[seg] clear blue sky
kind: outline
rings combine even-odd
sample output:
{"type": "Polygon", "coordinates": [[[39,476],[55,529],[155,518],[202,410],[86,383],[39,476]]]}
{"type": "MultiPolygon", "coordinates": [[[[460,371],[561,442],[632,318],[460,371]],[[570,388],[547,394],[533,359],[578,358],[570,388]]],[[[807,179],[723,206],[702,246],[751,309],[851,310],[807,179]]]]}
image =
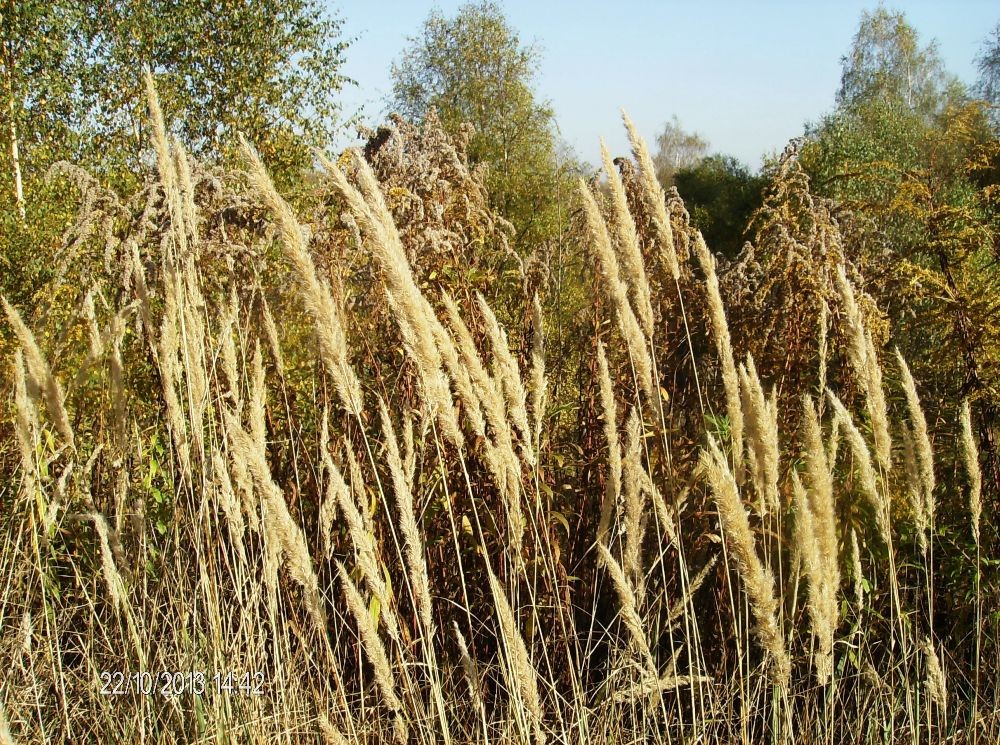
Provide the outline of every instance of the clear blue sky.
{"type": "MultiPolygon", "coordinates": [[[[535,90],[553,105],[562,137],[584,160],[598,162],[600,136],[605,138],[614,155],[626,152],[627,143],[618,113],[624,107],[650,143],[674,113],[686,129],[697,131],[709,141],[712,151],[732,154],[756,168],[764,154],[781,150],[787,140],[802,133],[803,125],[830,110],[839,81],[841,57],[848,51],[862,11],[878,8],[878,1],[832,0],[712,0],[677,2],[507,0],[501,7],[523,42],[535,43],[542,53],[535,90]]],[[[346,115],[360,110],[370,124],[382,120],[391,90],[390,67],[435,6],[449,16],[463,3],[454,1],[326,0],[344,21],[344,35],[357,38],[348,50],[345,73],[360,84],[341,95],[346,115]]],[[[987,34],[1000,20],[1000,3],[972,0],[886,3],[887,8],[902,10],[925,42],[935,39],[947,68],[967,83],[975,79],[974,58],[987,34]]]]}

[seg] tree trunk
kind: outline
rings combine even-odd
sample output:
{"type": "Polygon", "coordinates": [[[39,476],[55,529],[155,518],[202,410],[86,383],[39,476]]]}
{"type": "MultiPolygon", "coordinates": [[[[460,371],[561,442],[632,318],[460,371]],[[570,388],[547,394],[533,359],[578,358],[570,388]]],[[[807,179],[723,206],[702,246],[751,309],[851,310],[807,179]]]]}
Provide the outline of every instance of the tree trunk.
{"type": "Polygon", "coordinates": [[[26,217],[22,180],[19,149],[15,117],[16,111],[12,81],[11,61],[8,54],[4,54],[4,79],[6,91],[8,108],[8,121],[9,143],[13,174],[15,201],[19,216],[23,223],[26,217]]]}
{"type": "Polygon", "coordinates": [[[15,196],[15,200],[19,216],[22,222],[26,219],[25,203],[24,199],[20,164],[16,125],[13,119],[14,111],[13,101],[11,99],[9,129],[10,141],[10,148],[12,163],[15,196]]]}

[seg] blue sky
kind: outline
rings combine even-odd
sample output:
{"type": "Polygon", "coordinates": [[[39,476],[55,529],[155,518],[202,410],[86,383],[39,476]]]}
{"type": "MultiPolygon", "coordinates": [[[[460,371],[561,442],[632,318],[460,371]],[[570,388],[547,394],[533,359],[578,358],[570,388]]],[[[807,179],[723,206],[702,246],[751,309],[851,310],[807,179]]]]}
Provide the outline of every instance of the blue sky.
{"type": "MultiPolygon", "coordinates": [[[[501,5],[523,42],[536,43],[541,54],[535,90],[553,105],[562,138],[583,158],[594,164],[599,158],[599,138],[604,137],[614,154],[625,153],[628,144],[617,112],[624,107],[650,143],[674,113],[685,128],[705,136],[713,151],[732,154],[756,168],[765,154],[781,150],[787,140],[802,133],[803,125],[830,110],[839,81],[841,57],[848,51],[862,11],[878,8],[878,2],[798,0],[668,2],[509,0],[501,5]]],[[[357,38],[348,50],[345,73],[360,84],[341,94],[346,115],[361,111],[372,124],[384,118],[391,89],[390,68],[433,7],[452,15],[462,1],[328,0],[344,21],[344,35],[357,38]]],[[[974,57],[991,29],[1000,21],[1000,3],[940,0],[886,4],[888,8],[902,10],[925,42],[936,39],[947,68],[967,83],[975,79],[974,57]]]]}

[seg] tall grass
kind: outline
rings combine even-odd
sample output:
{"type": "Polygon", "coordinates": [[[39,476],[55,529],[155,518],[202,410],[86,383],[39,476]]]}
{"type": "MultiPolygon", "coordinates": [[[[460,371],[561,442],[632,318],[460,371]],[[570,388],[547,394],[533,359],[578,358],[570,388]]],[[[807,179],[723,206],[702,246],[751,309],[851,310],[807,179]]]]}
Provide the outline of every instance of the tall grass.
{"type": "Polygon", "coordinates": [[[717,261],[674,195],[663,195],[642,140],[626,118],[636,160],[631,182],[603,151],[609,191],[580,182],[575,248],[594,259],[597,323],[575,363],[581,372],[575,387],[549,376],[545,293],[523,292],[526,323],[506,323],[494,300],[466,285],[430,282],[411,261],[388,194],[360,153],[324,163],[323,197],[301,215],[277,191],[249,143],[231,170],[212,172],[168,138],[150,80],[150,122],[157,169],[143,196],[154,208],[142,237],[113,248],[126,281],[85,287],[63,336],[3,301],[11,333],[9,443],[0,449],[3,485],[0,617],[0,741],[5,742],[897,742],[996,742],[1000,736],[995,658],[997,626],[979,580],[987,523],[970,407],[937,431],[957,433],[940,454],[909,367],[899,356],[900,386],[888,381],[843,262],[831,270],[815,336],[818,364],[808,390],[780,391],[731,334],[717,261]],[[955,573],[974,571],[975,597],[949,599],[976,617],[974,641],[948,634],[936,620],[939,561],[955,573]],[[958,453],[969,479],[963,523],[942,528],[934,516],[946,460],[958,453]],[[323,237],[345,226],[367,296],[351,295],[359,280],[331,258],[323,237]],[[693,371],[694,390],[672,383],[682,366],[693,371]]]}

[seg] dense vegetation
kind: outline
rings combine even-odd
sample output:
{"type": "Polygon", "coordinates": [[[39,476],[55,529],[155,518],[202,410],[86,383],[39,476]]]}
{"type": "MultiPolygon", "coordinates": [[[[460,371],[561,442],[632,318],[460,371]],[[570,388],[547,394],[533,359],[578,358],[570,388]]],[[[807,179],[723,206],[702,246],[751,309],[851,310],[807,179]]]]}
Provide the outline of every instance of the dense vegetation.
{"type": "Polygon", "coordinates": [[[559,146],[552,109],[531,88],[536,61],[492,3],[468,5],[451,19],[435,12],[394,67],[396,115],[364,134],[364,146],[328,158],[343,54],[337,24],[311,3],[113,3],[107,14],[64,2],[2,4],[5,154],[0,171],[0,389],[0,578],[0,745],[12,742],[995,742],[1000,740],[1000,463],[997,446],[1000,406],[1000,143],[996,127],[997,31],[985,42],[975,96],[949,74],[901,15],[880,10],[862,17],[833,110],[756,173],[671,120],[651,153],[626,117],[631,150],[591,171],[559,146]]]}

